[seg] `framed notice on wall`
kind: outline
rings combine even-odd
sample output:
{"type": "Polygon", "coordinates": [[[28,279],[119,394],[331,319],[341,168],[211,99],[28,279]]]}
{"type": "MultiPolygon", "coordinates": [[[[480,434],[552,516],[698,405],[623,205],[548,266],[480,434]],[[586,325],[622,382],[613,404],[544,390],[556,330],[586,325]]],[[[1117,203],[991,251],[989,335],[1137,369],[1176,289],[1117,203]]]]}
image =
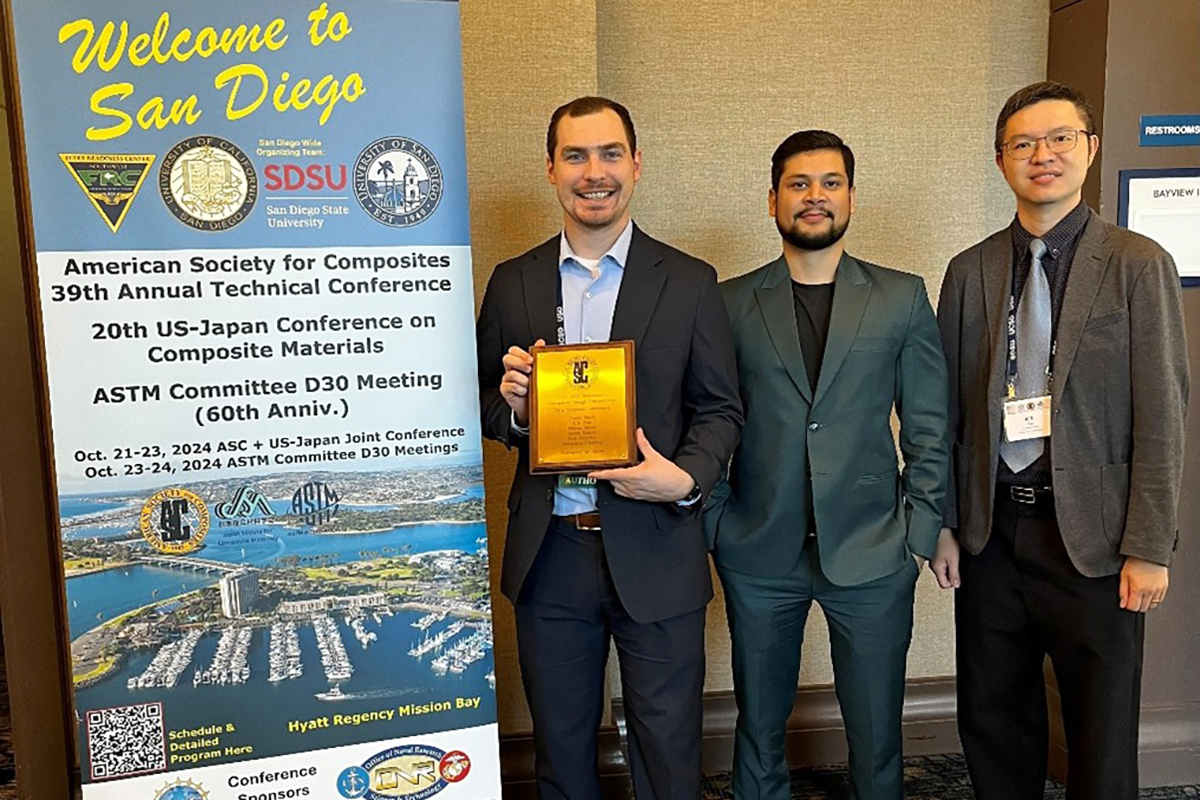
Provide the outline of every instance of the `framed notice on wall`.
{"type": "Polygon", "coordinates": [[[1184,286],[1200,286],[1200,168],[1122,170],[1119,174],[1120,180],[1118,219],[1119,225],[1154,239],[1173,256],[1184,286]]]}
{"type": "Polygon", "coordinates": [[[52,431],[67,627],[83,800],[201,800],[205,798],[497,798],[500,786],[475,349],[458,3],[413,1],[167,0],[8,0],[17,139],[30,279],[38,288],[52,431]]]}

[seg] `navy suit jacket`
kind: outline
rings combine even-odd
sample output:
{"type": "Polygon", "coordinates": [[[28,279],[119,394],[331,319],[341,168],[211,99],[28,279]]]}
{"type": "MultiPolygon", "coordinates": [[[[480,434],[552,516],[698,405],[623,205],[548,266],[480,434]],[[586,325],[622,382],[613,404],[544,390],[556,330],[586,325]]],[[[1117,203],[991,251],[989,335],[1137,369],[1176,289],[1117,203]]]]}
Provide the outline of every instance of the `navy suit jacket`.
{"type": "MultiPolygon", "coordinates": [[[[654,448],[690,474],[706,497],[720,478],[737,442],[743,417],[737,386],[737,371],[728,320],[711,266],[646,235],[635,226],[612,322],[610,339],[635,342],[637,422],[654,448]]],[[[512,344],[527,349],[538,339],[556,342],[555,305],[559,271],[559,239],[558,235],[527,253],[498,265],[490,278],[476,326],[483,435],[518,449],[518,465],[508,500],[509,517],[501,583],[502,592],[515,603],[545,535],[553,509],[555,476],[529,474],[527,438],[512,432],[510,408],[499,392],[503,355],[512,344]]],[[[608,564],[618,596],[633,619],[641,623],[662,620],[701,608],[713,597],[700,514],[701,503],[684,512],[674,505],[621,498],[602,480],[597,499],[608,564]]]]}

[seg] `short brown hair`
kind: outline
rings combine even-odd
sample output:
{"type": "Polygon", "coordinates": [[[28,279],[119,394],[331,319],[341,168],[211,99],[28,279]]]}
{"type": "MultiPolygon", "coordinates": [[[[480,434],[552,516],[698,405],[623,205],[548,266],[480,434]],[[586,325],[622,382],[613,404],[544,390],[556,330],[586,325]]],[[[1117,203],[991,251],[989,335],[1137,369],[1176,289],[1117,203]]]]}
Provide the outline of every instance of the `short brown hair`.
{"type": "Polygon", "coordinates": [[[996,123],[994,145],[997,154],[1003,150],[1005,128],[1010,118],[1019,111],[1027,107],[1046,100],[1065,100],[1073,103],[1086,126],[1087,134],[1097,134],[1094,110],[1083,93],[1067,85],[1053,81],[1044,81],[1029,85],[1019,90],[1008,99],[1000,112],[996,123]]]}
{"type": "Polygon", "coordinates": [[[547,132],[546,143],[548,157],[553,161],[557,143],[557,125],[564,116],[577,117],[587,116],[608,109],[617,114],[623,124],[631,154],[637,151],[635,128],[628,109],[614,100],[597,96],[586,96],[572,100],[556,109],[551,116],[547,132]]]}

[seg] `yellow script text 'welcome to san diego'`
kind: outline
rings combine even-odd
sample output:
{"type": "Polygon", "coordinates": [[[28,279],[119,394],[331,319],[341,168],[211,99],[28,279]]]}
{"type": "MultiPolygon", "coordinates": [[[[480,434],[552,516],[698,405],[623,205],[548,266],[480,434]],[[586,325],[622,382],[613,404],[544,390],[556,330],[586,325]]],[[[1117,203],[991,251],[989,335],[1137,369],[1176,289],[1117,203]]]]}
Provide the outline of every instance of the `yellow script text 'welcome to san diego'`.
{"type": "MultiPolygon", "coordinates": [[[[76,43],[70,66],[81,76],[94,66],[107,74],[124,62],[137,69],[222,55],[281,50],[289,40],[284,18],[276,18],[267,23],[220,28],[204,27],[196,31],[185,27],[172,32],[169,12],[161,13],[152,31],[137,33],[131,39],[129,21],[106,21],[99,29],[91,19],[78,19],[64,24],[58,31],[59,44],[76,43]]],[[[229,120],[241,119],[260,109],[270,95],[272,105],[277,112],[303,111],[314,105],[320,110],[319,124],[324,126],[340,100],[353,103],[367,91],[359,72],[353,72],[339,80],[329,73],[314,81],[306,77],[293,82],[291,72],[283,69],[274,83],[262,66],[247,61],[221,70],[213,80],[214,88],[228,92],[225,113],[229,120]]],[[[89,109],[111,124],[87,128],[86,137],[94,141],[115,139],[127,133],[135,123],[144,130],[194,124],[203,114],[196,93],[169,101],[161,96],[150,97],[131,115],[121,105],[136,92],[133,82],[121,81],[105,85],[92,92],[89,109]]],[[[345,12],[330,13],[326,2],[307,14],[309,43],[316,48],[327,42],[340,42],[353,31],[345,12]]]]}

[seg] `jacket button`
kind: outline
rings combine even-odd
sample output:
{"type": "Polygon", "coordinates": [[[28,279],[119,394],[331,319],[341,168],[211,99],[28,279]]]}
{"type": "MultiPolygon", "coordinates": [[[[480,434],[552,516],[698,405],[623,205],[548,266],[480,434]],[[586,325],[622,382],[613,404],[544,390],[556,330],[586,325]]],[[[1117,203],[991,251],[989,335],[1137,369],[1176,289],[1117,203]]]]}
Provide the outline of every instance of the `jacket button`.
{"type": "Polygon", "coordinates": [[[554,496],[554,488],[546,488],[546,500],[552,500],[554,496]]]}
{"type": "Polygon", "coordinates": [[[816,431],[820,428],[820,424],[817,422],[811,422],[807,428],[811,431],[816,431]]]}

